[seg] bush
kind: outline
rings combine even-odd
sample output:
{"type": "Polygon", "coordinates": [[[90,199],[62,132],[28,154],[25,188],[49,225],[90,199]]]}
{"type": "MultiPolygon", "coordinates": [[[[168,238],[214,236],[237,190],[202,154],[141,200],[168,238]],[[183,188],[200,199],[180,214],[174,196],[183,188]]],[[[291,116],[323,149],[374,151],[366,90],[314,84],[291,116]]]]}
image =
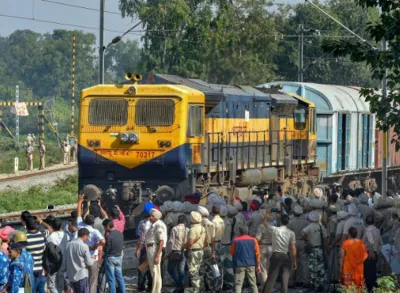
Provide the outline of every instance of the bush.
{"type": "Polygon", "coordinates": [[[50,187],[39,185],[33,186],[26,190],[22,191],[18,189],[3,189],[0,193],[0,213],[6,213],[24,210],[36,210],[45,209],[50,204],[57,206],[59,205],[72,204],[77,202],[78,186],[78,180],[77,175],[71,175],[66,178],[57,180],[55,185],[50,187]]]}

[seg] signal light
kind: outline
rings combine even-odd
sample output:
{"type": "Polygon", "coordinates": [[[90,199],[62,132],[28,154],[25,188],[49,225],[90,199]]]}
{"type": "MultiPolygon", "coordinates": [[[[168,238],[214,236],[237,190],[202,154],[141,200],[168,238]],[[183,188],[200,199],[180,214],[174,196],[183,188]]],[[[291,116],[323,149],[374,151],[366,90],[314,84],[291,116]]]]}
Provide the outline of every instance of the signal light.
{"type": "Polygon", "coordinates": [[[94,144],[95,147],[99,147],[100,145],[100,141],[95,141],[94,144]]]}
{"type": "Polygon", "coordinates": [[[93,147],[94,145],[94,141],[88,141],[88,145],[89,147],[93,147]]]}

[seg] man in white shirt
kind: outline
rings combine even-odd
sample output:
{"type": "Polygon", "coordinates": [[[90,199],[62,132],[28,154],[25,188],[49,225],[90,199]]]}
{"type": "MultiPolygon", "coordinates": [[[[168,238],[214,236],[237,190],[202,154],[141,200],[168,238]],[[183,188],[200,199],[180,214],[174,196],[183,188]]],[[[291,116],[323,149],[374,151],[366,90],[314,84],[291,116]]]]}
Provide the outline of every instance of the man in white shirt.
{"type": "MultiPolygon", "coordinates": [[[[62,221],[56,217],[50,224],[53,231],[47,239],[47,243],[52,243],[60,248],[62,255],[64,256],[66,251],[66,247],[68,242],[68,237],[66,233],[62,229],[62,221]]],[[[49,273],[47,276],[47,286],[50,293],[61,293],[66,287],[64,275],[65,269],[65,264],[64,259],[59,271],[51,275],[49,273]]]]}
{"type": "Polygon", "coordinates": [[[104,246],[106,242],[104,237],[102,235],[98,230],[93,228],[95,221],[95,217],[89,214],[85,219],[85,221],[82,220],[82,204],[84,200],[84,194],[80,194],[78,199],[77,214],[78,215],[77,220],[77,224],[79,229],[84,228],[88,229],[89,233],[88,239],[86,243],[89,247],[90,253],[94,262],[93,265],[88,268],[89,274],[89,293],[97,293],[97,287],[99,271],[99,262],[98,264],[99,257],[99,253],[98,246],[104,246]]]}

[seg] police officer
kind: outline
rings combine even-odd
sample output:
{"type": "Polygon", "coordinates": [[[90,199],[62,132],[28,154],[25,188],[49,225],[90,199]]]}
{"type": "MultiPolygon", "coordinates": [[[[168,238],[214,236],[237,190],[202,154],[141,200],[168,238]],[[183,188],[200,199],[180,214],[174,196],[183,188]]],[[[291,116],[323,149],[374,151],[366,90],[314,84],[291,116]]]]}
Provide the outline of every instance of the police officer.
{"type": "Polygon", "coordinates": [[[262,220],[263,214],[260,210],[261,204],[261,200],[257,197],[251,201],[250,206],[250,207],[253,212],[249,217],[248,222],[247,220],[248,230],[248,234],[253,237],[255,237],[257,232],[258,226],[259,228],[262,224],[262,220]]]}
{"type": "MultiPolygon", "coordinates": [[[[224,252],[222,244],[222,239],[225,233],[225,227],[224,220],[220,217],[221,210],[223,206],[218,205],[214,205],[213,208],[213,218],[212,223],[214,224],[215,230],[215,252],[214,257],[216,260],[220,273],[223,269],[223,252],[224,252]]],[[[216,286],[216,290],[221,290],[222,288],[223,279],[222,276],[219,280],[219,282],[216,286]]]]}
{"type": "MultiPolygon", "coordinates": [[[[261,286],[262,289],[267,279],[270,261],[272,253],[272,232],[270,228],[265,226],[262,224],[257,228],[256,238],[259,242],[261,258],[261,272],[257,275],[258,282],[261,286]]],[[[262,216],[262,221],[264,221],[265,216],[266,218],[265,210],[261,210],[262,216]]],[[[271,222],[272,218],[267,219],[267,221],[271,222]]]]}
{"type": "Polygon", "coordinates": [[[33,153],[34,149],[33,148],[32,143],[28,142],[26,148],[26,170],[30,170],[29,171],[33,170],[33,153]]]}
{"type": "Polygon", "coordinates": [[[327,235],[326,230],[320,223],[320,214],[316,211],[311,212],[309,217],[311,222],[307,227],[303,229],[302,233],[303,237],[308,244],[310,246],[311,250],[308,256],[309,258],[310,284],[313,289],[318,292],[323,289],[325,274],[325,265],[324,256],[326,249],[327,239],[327,235]]]}
{"type": "Polygon", "coordinates": [[[287,227],[295,233],[296,240],[297,260],[298,267],[296,271],[292,271],[289,283],[291,285],[297,284],[298,285],[308,285],[309,277],[308,261],[308,257],[305,251],[305,242],[302,236],[303,229],[307,227],[309,223],[308,221],[301,217],[303,213],[303,209],[300,205],[296,204],[294,207],[294,218],[290,220],[290,221],[287,227]]]}
{"type": "Polygon", "coordinates": [[[40,165],[39,170],[41,170],[45,169],[45,159],[46,151],[46,147],[43,140],[40,140],[40,151],[39,149],[40,155],[40,165]]]}
{"type": "Polygon", "coordinates": [[[162,216],[161,212],[153,208],[150,212],[150,221],[152,224],[146,234],[145,242],[147,251],[147,259],[149,263],[149,266],[153,280],[152,293],[161,293],[162,285],[161,270],[162,250],[164,245],[164,241],[166,241],[164,228],[160,220],[162,216]]]}
{"type": "Polygon", "coordinates": [[[70,147],[67,141],[65,141],[63,147],[63,163],[64,165],[68,165],[70,162],[70,147]]]}
{"type": "Polygon", "coordinates": [[[206,233],[204,228],[201,224],[202,218],[201,214],[193,210],[190,214],[191,222],[192,224],[188,234],[188,241],[185,247],[188,252],[188,258],[187,262],[190,280],[191,280],[192,290],[193,293],[200,293],[201,280],[200,279],[200,267],[203,261],[203,249],[206,237],[206,233]]]}
{"type": "Polygon", "coordinates": [[[232,206],[222,206],[220,210],[220,215],[224,222],[224,234],[221,241],[222,251],[223,251],[221,259],[221,263],[223,264],[222,274],[223,278],[223,290],[233,290],[235,284],[233,266],[232,260],[232,256],[230,253],[230,247],[232,239],[233,232],[232,225],[233,220],[233,216],[237,214],[237,210],[232,206]]]}

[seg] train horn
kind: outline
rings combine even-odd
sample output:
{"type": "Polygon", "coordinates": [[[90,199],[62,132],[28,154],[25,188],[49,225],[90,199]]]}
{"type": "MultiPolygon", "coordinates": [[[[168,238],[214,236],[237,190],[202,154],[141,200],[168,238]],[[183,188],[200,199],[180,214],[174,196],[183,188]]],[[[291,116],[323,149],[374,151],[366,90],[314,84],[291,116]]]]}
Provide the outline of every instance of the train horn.
{"type": "Polygon", "coordinates": [[[125,78],[128,80],[130,80],[135,84],[139,81],[143,80],[142,79],[142,75],[138,74],[134,74],[129,72],[125,74],[125,78]]]}

